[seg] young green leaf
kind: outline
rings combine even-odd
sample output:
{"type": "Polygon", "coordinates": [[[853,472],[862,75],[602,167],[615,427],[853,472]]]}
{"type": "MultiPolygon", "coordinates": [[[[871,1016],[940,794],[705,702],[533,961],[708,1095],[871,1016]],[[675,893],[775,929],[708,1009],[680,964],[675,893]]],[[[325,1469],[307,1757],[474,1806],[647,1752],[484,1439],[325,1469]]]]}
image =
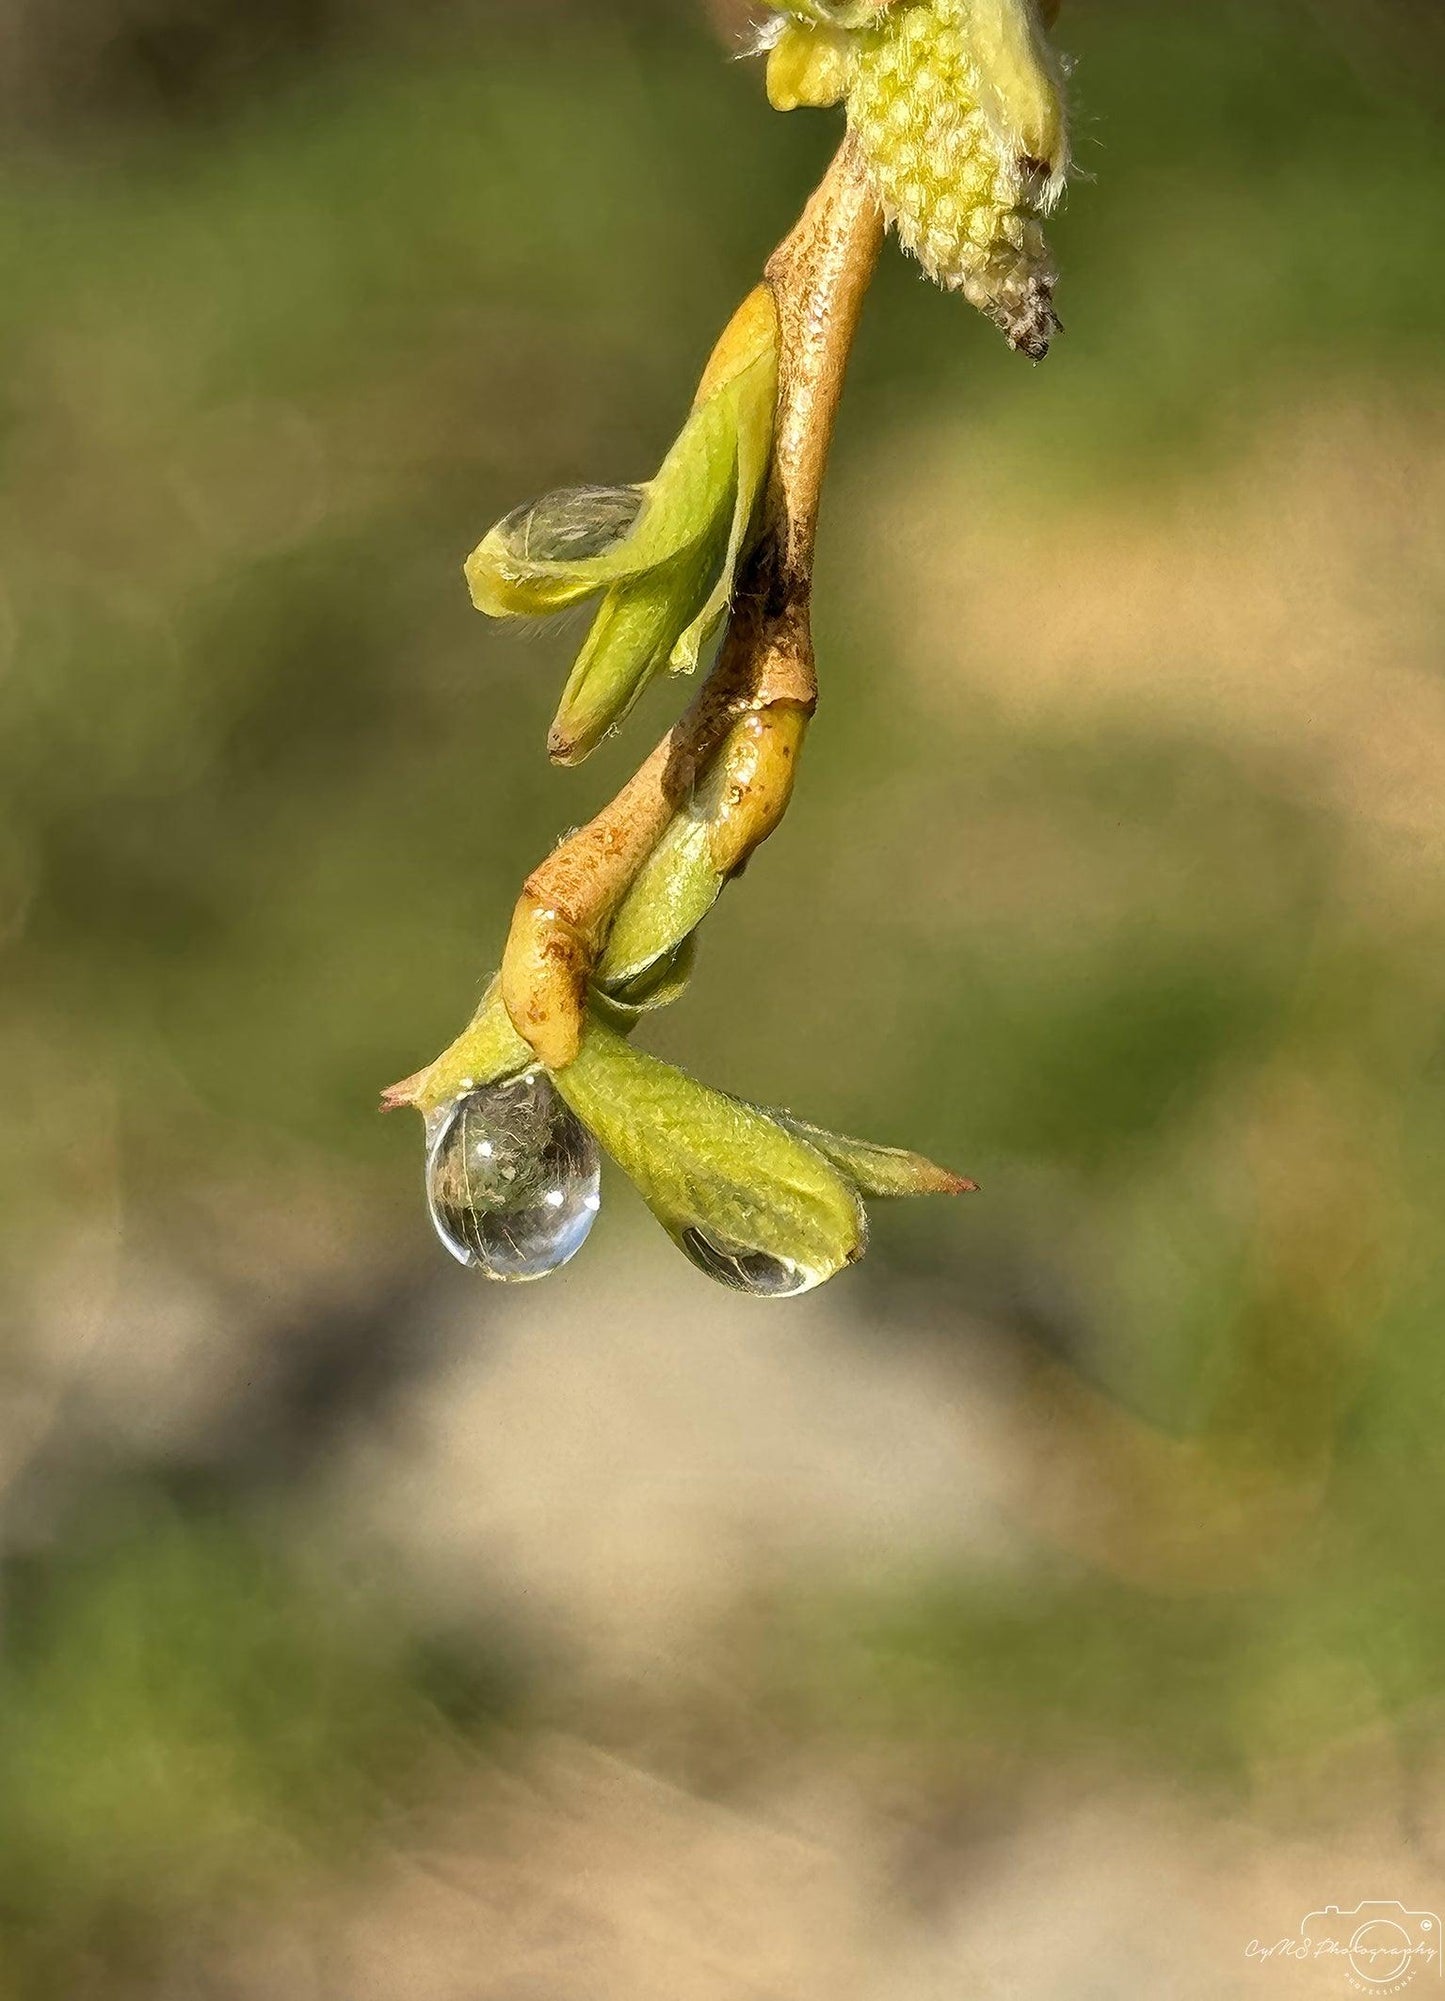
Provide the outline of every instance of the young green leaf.
{"type": "Polygon", "coordinates": [[[702,542],[668,563],[609,589],[568,680],[547,741],[552,760],[565,766],[580,763],[625,717],[655,675],[666,667],[679,629],[694,616],[718,557],[716,542],[702,542]]]}
{"type": "Polygon", "coordinates": [[[654,958],[631,977],[609,984],[603,979],[600,968],[593,990],[592,1005],[602,1008],[605,1020],[614,1021],[624,1033],[629,1032],[641,1015],[671,1004],[682,996],[691,981],[697,956],[696,935],[688,935],[679,945],[654,958]]]}
{"type": "Polygon", "coordinates": [[[722,1245],[736,1258],[769,1259],[820,1282],[861,1256],[866,1244],[866,1220],[856,1188],[824,1156],[765,1112],[701,1085],[681,1071],[634,1048],[595,1019],[589,1025],[578,1057],[553,1079],[561,1095],[635,1183],[664,1226],[695,1256],[695,1245],[722,1245]]]}
{"type": "Polygon", "coordinates": [[[702,652],[724,620],[731,605],[738,567],[747,551],[756,524],[772,454],[778,372],[777,348],[769,345],[718,393],[727,400],[733,416],[735,441],[733,518],[725,557],[711,595],[672,649],[670,664],[673,672],[692,673],[702,652]]]}
{"type": "Polygon", "coordinates": [[[725,880],[711,862],[711,823],[695,803],[677,814],[631,887],[614,920],[597,973],[598,983],[609,992],[632,983],[678,948],[700,924],[717,899],[725,880]]]}

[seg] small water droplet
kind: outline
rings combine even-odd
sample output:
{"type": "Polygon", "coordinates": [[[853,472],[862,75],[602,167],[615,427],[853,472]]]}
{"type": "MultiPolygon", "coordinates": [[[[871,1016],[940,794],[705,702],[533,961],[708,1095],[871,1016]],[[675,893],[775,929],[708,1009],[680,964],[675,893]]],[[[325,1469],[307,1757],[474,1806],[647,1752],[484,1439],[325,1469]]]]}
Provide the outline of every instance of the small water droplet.
{"type": "Polygon", "coordinates": [[[600,1159],[595,1140],[562,1101],[545,1072],[534,1071],[477,1089],[455,1101],[429,1124],[427,1191],[431,1217],[441,1241],[457,1260],[501,1281],[523,1281],[543,1277],[567,1262],[582,1247],[600,1208],[600,1159]]]}
{"type": "Polygon", "coordinates": [[[521,560],[537,562],[573,562],[592,559],[607,552],[628,534],[639,516],[646,496],[637,486],[584,486],[555,492],[516,508],[493,531],[507,542],[521,560]]]}
{"type": "Polygon", "coordinates": [[[737,1244],[697,1226],[687,1226],[674,1235],[679,1248],[700,1271],[729,1288],[760,1298],[786,1298],[800,1295],[821,1284],[826,1275],[770,1253],[737,1244]]]}

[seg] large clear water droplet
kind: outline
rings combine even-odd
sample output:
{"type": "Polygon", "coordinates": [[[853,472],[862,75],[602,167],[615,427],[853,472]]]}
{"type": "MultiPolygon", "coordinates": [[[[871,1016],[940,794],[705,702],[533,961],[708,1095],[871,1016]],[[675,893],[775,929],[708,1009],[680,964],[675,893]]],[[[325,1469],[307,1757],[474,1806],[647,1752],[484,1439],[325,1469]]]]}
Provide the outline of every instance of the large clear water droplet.
{"type": "Polygon", "coordinates": [[[760,1298],[789,1298],[806,1292],[821,1284],[828,1274],[814,1271],[799,1263],[735,1243],[715,1233],[694,1225],[679,1229],[673,1237],[681,1250],[700,1271],[729,1288],[760,1298]]]}
{"type": "Polygon", "coordinates": [[[501,1281],[527,1281],[545,1276],[569,1261],[586,1241],[600,1206],[600,1159],[596,1143],[540,1070],[471,1091],[433,1118],[429,1132],[427,1190],[431,1218],[444,1246],[461,1262],[501,1281]]]}

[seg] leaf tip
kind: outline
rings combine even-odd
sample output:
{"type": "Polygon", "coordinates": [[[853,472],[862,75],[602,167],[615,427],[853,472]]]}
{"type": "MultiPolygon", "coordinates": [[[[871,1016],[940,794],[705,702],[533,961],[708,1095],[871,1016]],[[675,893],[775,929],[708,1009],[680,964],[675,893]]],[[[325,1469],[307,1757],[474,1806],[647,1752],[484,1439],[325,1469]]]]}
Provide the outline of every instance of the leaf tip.
{"type": "Polygon", "coordinates": [[[547,752],[550,762],[559,767],[569,768],[582,764],[593,746],[554,723],[547,737],[547,752]]]}
{"type": "Polygon", "coordinates": [[[383,1114],[415,1105],[427,1073],[423,1071],[386,1088],[381,1095],[379,1109],[383,1114]]]}

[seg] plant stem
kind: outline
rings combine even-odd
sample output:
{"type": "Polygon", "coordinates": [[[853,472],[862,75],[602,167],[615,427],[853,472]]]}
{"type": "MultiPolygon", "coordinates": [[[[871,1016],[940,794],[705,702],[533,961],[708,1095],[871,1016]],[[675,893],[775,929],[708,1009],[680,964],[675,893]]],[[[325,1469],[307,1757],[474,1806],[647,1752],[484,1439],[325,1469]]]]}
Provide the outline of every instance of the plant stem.
{"type": "MultiPolygon", "coordinates": [[[[810,616],[817,521],[828,454],[860,309],[883,241],[884,221],[854,141],[845,140],[799,221],[764,270],[780,326],[780,372],[773,459],[760,538],[739,577],[733,613],[714,667],[691,706],[609,805],[556,848],[528,877],[514,913],[503,959],[502,998],[516,1030],[550,1069],[564,1068],[577,1052],[585,1020],[587,986],[613,916],[637,874],[731,732],[740,725],[755,738],[728,800],[727,867],[735,872],[781,819],[790,797],[798,747],[818,697],[810,616]]],[[[402,1088],[414,1099],[426,1073],[402,1088]]]]}

